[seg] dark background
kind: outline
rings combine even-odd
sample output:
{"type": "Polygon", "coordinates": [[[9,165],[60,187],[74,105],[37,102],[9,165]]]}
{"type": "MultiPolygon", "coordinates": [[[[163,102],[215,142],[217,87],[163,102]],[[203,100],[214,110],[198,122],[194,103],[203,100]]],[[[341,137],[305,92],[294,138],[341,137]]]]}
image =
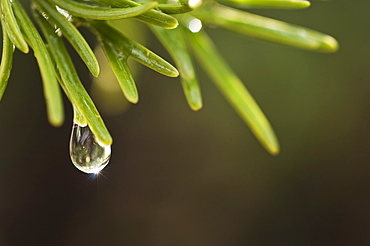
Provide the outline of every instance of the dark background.
{"type": "MultiPolygon", "coordinates": [[[[283,245],[370,245],[370,96],[370,35],[369,2],[365,0],[353,1],[339,0],[335,1],[313,1],[310,9],[295,11],[264,10],[254,12],[312,28],[337,37],[341,47],[338,53],[332,54],[319,54],[254,40],[221,30],[208,30],[226,59],[245,83],[271,121],[281,142],[282,152],[276,157],[270,157],[204,74],[200,73],[205,108],[195,113],[188,108],[178,79],[170,79],[144,68],[136,78],[139,82],[140,102],[120,116],[102,115],[114,139],[111,162],[95,180],[77,170],[69,160],[68,147],[72,118],[71,106],[66,102],[66,123],[60,128],[53,128],[47,122],[39,72],[32,54],[26,55],[16,52],[14,68],[8,87],[0,106],[0,245],[190,245],[194,246],[283,245]]],[[[150,47],[160,55],[163,49],[151,36],[150,47]]],[[[89,87],[89,78],[86,69],[81,69],[81,76],[89,87]]]]}

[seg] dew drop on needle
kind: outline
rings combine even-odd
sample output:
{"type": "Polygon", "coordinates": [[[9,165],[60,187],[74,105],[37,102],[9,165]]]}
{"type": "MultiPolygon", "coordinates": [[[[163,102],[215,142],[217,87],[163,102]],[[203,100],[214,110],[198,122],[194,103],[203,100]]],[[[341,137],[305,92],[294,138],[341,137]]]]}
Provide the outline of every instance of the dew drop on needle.
{"type": "Polygon", "coordinates": [[[86,173],[99,173],[109,162],[111,154],[111,146],[102,144],[98,141],[90,129],[88,125],[82,126],[76,123],[73,123],[72,131],[70,141],[70,156],[72,161],[76,168],[86,173]]]}

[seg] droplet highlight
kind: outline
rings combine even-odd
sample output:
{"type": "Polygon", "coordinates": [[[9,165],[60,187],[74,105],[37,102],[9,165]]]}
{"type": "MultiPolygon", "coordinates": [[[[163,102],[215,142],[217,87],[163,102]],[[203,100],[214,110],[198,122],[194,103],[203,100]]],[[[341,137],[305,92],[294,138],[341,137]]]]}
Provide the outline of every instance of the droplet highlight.
{"type": "Polygon", "coordinates": [[[111,154],[111,145],[105,145],[99,142],[88,126],[89,125],[82,126],[74,122],[72,130],[70,141],[70,155],[72,162],[76,168],[83,172],[90,174],[96,174],[100,172],[109,162],[111,154]]]}
{"type": "Polygon", "coordinates": [[[189,21],[188,27],[191,32],[195,33],[199,32],[202,28],[202,23],[199,19],[193,18],[193,19],[189,21]]]}
{"type": "Polygon", "coordinates": [[[193,9],[198,8],[201,4],[202,6],[202,0],[189,0],[188,3],[189,7],[193,9]]]}

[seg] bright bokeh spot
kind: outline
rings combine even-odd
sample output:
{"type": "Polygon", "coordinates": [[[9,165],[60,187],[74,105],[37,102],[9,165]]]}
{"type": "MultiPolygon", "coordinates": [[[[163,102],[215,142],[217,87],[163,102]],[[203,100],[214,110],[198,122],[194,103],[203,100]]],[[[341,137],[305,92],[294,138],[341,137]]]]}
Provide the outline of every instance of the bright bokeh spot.
{"type": "Polygon", "coordinates": [[[188,27],[191,32],[195,33],[199,32],[202,28],[202,22],[198,19],[194,19],[196,18],[192,19],[189,23],[189,26],[188,27]]]}

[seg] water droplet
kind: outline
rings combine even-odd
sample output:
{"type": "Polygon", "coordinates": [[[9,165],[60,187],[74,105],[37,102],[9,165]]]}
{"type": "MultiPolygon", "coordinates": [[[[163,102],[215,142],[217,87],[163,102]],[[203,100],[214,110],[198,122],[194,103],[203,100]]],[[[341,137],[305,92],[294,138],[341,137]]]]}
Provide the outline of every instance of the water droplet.
{"type": "Polygon", "coordinates": [[[198,7],[202,4],[202,0],[189,0],[188,3],[189,7],[193,9],[197,8],[198,7]]]}
{"type": "Polygon", "coordinates": [[[76,168],[86,173],[99,173],[109,162],[111,154],[111,146],[102,144],[98,142],[88,125],[82,126],[74,122],[72,129],[71,137],[70,142],[70,156],[72,161],[76,168]]]}
{"type": "Polygon", "coordinates": [[[198,19],[194,18],[189,21],[188,27],[191,32],[195,33],[199,32],[202,28],[202,22],[198,19]]]}

